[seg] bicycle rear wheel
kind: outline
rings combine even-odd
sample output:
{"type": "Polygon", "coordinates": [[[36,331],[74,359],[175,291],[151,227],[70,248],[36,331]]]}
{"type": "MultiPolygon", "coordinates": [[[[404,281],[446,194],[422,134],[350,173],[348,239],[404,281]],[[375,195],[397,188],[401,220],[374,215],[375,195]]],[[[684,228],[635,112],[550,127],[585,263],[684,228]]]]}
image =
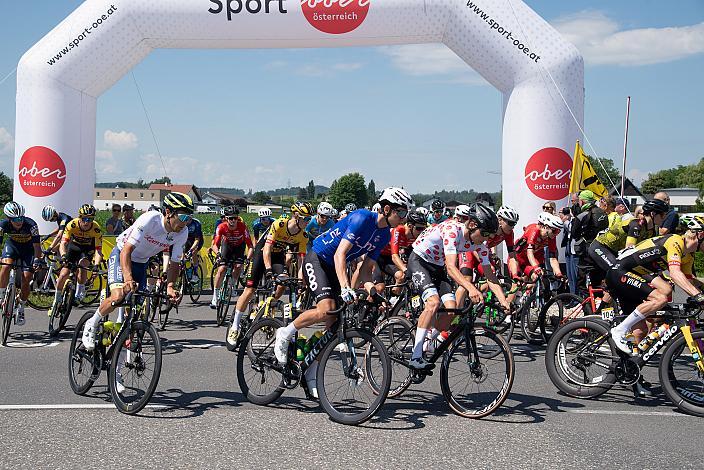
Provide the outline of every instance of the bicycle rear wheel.
{"type": "Polygon", "coordinates": [[[144,408],[151,398],[159,381],[162,362],[162,353],[160,340],[156,330],[151,324],[139,321],[134,321],[129,329],[125,328],[117,337],[108,375],[108,383],[113,402],[119,411],[126,414],[136,414],[144,408]],[[125,389],[118,391],[117,379],[120,379],[125,389]]]}
{"type": "Polygon", "coordinates": [[[440,374],[440,380],[442,393],[453,411],[460,416],[470,418],[483,418],[498,409],[509,395],[514,379],[515,371],[513,355],[508,344],[503,337],[489,330],[476,330],[471,333],[477,346],[468,345],[463,336],[457,339],[443,359],[440,374]],[[492,354],[482,354],[482,351],[492,351],[492,354]],[[495,354],[496,349],[500,352],[495,354]]]}
{"type": "Polygon", "coordinates": [[[520,323],[521,327],[521,331],[526,341],[532,344],[542,344],[543,340],[539,328],[539,318],[543,303],[542,298],[532,295],[530,299],[525,303],[521,312],[521,319],[520,323]]]}
{"type": "Polygon", "coordinates": [[[81,318],[77,324],[71,341],[68,358],[68,364],[69,382],[72,389],[75,394],[82,395],[86,393],[92,386],[99,376],[102,368],[102,357],[98,348],[103,347],[97,345],[95,350],[91,352],[86,350],[82,343],[82,335],[85,324],[95,314],[92,312],[87,312],[81,318]]]}
{"type": "Polygon", "coordinates": [[[284,391],[282,367],[279,365],[274,353],[274,347],[276,330],[283,325],[278,319],[263,318],[252,326],[245,336],[238,349],[236,365],[236,373],[239,386],[241,391],[250,402],[259,405],[268,405],[280,397],[284,391]]]}
{"type": "Polygon", "coordinates": [[[599,322],[590,320],[575,320],[566,324],[554,332],[547,346],[545,358],[548,375],[555,386],[564,393],[570,396],[581,398],[591,398],[601,395],[610,389],[616,381],[614,371],[620,359],[616,353],[616,347],[611,344],[608,328],[599,322]]]}
{"type": "Polygon", "coordinates": [[[194,283],[189,280],[189,295],[192,303],[198,303],[202,293],[203,287],[203,269],[201,263],[198,266],[198,271],[197,275],[198,277],[198,281],[194,283]]]}
{"type": "Polygon", "coordinates": [[[47,311],[53,303],[55,292],[55,286],[49,270],[51,267],[43,269],[38,269],[34,274],[30,284],[30,294],[28,298],[28,303],[33,309],[47,311]],[[41,289],[48,275],[49,278],[46,289],[41,289]]]}
{"type": "Polygon", "coordinates": [[[541,310],[539,318],[539,324],[540,332],[544,342],[547,343],[553,334],[563,323],[567,319],[573,319],[585,316],[591,315],[591,304],[575,294],[567,293],[563,293],[555,296],[546,302],[541,310]]]}
{"type": "MultiPolygon", "coordinates": [[[[695,416],[704,417],[704,376],[698,369],[691,352],[687,346],[684,336],[680,333],[666,348],[660,361],[659,371],[660,383],[669,400],[683,412],[695,416]]],[[[693,331],[692,335],[695,341],[704,339],[704,331],[693,331]]]]}
{"type": "Polygon", "coordinates": [[[327,344],[320,356],[317,377],[317,386],[321,406],[333,421],[343,424],[360,424],[371,418],[382,406],[388,394],[391,382],[391,361],[382,342],[366,330],[348,329],[342,342],[337,335],[327,344]],[[370,367],[378,388],[374,389],[367,373],[370,367]],[[354,346],[361,343],[361,347],[354,346]]]}
{"type": "MultiPolygon", "coordinates": [[[[408,319],[394,315],[384,320],[375,328],[373,333],[384,345],[390,358],[392,375],[391,383],[389,388],[388,397],[393,398],[401,395],[411,384],[411,372],[407,365],[410,360],[414,344],[415,330],[413,323],[408,319]]],[[[374,372],[371,342],[365,356],[365,366],[370,385],[375,393],[379,393],[383,385],[383,380],[375,376],[374,372]]]]}
{"type": "Polygon", "coordinates": [[[86,289],[85,296],[80,300],[81,305],[85,306],[89,306],[98,300],[102,291],[103,287],[103,276],[98,272],[92,272],[86,283],[86,289]]]}

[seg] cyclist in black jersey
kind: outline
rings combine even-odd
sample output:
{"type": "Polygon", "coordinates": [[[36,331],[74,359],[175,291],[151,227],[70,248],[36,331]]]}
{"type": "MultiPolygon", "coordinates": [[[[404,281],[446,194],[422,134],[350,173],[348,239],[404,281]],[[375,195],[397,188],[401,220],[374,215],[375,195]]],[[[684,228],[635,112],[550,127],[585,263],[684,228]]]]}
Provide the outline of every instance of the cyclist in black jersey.
{"type": "Polygon", "coordinates": [[[48,235],[41,240],[47,240],[53,237],[55,237],[48,251],[58,252],[58,247],[61,241],[63,232],[66,226],[73,218],[69,215],[65,213],[57,211],[57,210],[53,205],[49,204],[42,209],[42,219],[48,222],[56,222],[58,227],[48,235]]]}

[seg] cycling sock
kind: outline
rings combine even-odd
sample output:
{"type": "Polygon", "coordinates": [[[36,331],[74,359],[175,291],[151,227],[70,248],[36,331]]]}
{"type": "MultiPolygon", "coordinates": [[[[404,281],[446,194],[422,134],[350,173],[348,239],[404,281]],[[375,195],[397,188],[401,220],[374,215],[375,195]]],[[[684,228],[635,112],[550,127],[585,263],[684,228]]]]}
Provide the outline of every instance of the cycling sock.
{"type": "Polygon", "coordinates": [[[213,300],[217,300],[219,294],[219,290],[218,288],[214,288],[213,291],[213,300]]]}
{"type": "Polygon", "coordinates": [[[440,333],[440,331],[435,328],[432,328],[430,332],[430,338],[431,340],[435,340],[438,336],[440,333]]]}
{"type": "Polygon", "coordinates": [[[295,326],[293,322],[292,322],[288,325],[284,327],[283,328],[283,333],[281,334],[284,334],[286,339],[290,339],[292,337],[296,334],[298,330],[295,326]]]}
{"type": "Polygon", "coordinates": [[[124,309],[123,307],[119,307],[118,310],[117,318],[116,319],[116,323],[122,323],[124,318],[124,309]]]}
{"type": "Polygon", "coordinates": [[[86,288],[84,284],[77,284],[75,293],[77,297],[80,297],[84,295],[85,291],[86,288]]]}
{"type": "Polygon", "coordinates": [[[239,330],[240,320],[241,322],[241,317],[243,316],[244,312],[240,312],[239,310],[235,310],[235,312],[233,320],[233,326],[235,330],[239,330]]]}
{"type": "Polygon", "coordinates": [[[613,329],[623,335],[631,331],[632,327],[639,322],[647,318],[636,308],[626,319],[613,329]]]}
{"type": "Polygon", "coordinates": [[[414,359],[422,357],[423,345],[428,329],[418,327],[416,331],[415,340],[413,349],[412,354],[412,359],[414,359]]]}

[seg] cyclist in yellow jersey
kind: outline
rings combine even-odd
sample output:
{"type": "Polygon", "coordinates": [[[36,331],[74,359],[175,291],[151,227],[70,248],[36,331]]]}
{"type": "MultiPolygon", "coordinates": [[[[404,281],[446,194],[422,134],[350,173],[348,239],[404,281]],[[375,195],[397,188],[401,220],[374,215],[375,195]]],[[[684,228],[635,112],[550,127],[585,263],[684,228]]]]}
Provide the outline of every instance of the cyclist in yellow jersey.
{"type": "MultiPolygon", "coordinates": [[[[93,265],[98,266],[102,260],[102,231],[99,225],[94,221],[96,210],[92,205],[84,204],[79,209],[79,217],[72,220],[67,224],[63,232],[62,240],[59,246],[59,252],[61,259],[72,263],[76,263],[83,268],[88,268],[88,258],[92,258],[93,265]]],[[[69,268],[64,266],[58,277],[54,301],[49,311],[49,317],[58,301],[65,283],[70,273],[69,268]]],[[[80,302],[85,295],[85,284],[87,277],[87,269],[79,269],[77,278],[75,299],[80,302]]]]}
{"type": "MultiPolygon", "coordinates": [[[[305,256],[308,239],[305,229],[314,213],[312,206],[306,202],[296,202],[291,207],[291,216],[281,216],[273,222],[266,235],[261,237],[256,245],[253,257],[247,271],[246,286],[237,303],[231,326],[228,331],[227,346],[230,351],[235,349],[239,335],[239,324],[246,307],[263,277],[270,283],[275,274],[282,274],[285,270],[286,249],[298,252],[301,258],[305,256]]],[[[277,299],[282,296],[285,288],[279,287],[273,296],[277,299]]],[[[300,267],[298,276],[302,278],[300,267]]]]}
{"type": "Polygon", "coordinates": [[[625,353],[632,353],[634,345],[639,343],[647,333],[645,318],[663,307],[668,301],[672,293],[672,286],[662,276],[664,271],[669,270],[672,281],[688,294],[698,303],[704,302],[704,295],[700,292],[704,284],[693,277],[694,252],[701,251],[704,244],[704,216],[696,216],[690,219],[687,232],[682,236],[675,234],[670,234],[643,241],[634,247],[626,250],[619,255],[613,268],[608,271],[607,282],[613,295],[620,300],[624,312],[632,312],[625,320],[610,331],[617,347],[625,353]],[[635,341],[630,341],[628,337],[631,331],[635,341]]]}

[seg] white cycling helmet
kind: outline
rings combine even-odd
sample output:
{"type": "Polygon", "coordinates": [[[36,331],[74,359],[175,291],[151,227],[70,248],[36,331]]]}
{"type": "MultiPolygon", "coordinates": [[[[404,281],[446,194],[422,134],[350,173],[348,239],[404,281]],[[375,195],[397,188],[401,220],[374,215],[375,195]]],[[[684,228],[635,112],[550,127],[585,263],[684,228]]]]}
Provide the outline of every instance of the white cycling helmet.
{"type": "Polygon", "coordinates": [[[320,215],[330,217],[332,216],[334,209],[330,203],[326,202],[321,202],[317,207],[317,213],[320,215]]]}
{"type": "Polygon", "coordinates": [[[258,211],[258,215],[260,218],[263,217],[270,217],[271,215],[271,210],[268,208],[263,208],[258,211]]]}
{"type": "Polygon", "coordinates": [[[20,204],[16,202],[12,201],[5,204],[3,212],[8,218],[12,218],[23,217],[25,214],[25,208],[20,204]]]}
{"type": "Polygon", "coordinates": [[[538,216],[538,221],[539,223],[554,229],[563,229],[563,223],[559,216],[555,215],[545,212],[541,212],[538,216]]]}
{"type": "Polygon", "coordinates": [[[429,210],[425,207],[421,206],[415,209],[417,213],[419,213],[426,217],[428,216],[429,212],[429,210]]]}
{"type": "Polygon", "coordinates": [[[518,222],[519,218],[519,214],[518,214],[517,210],[510,206],[504,205],[499,208],[497,212],[497,216],[501,217],[503,219],[508,222],[514,223],[514,224],[518,222]]]}
{"type": "Polygon", "coordinates": [[[380,212],[381,208],[380,202],[379,204],[378,202],[374,204],[371,209],[372,212],[380,212]]]}
{"type": "Polygon", "coordinates": [[[49,204],[44,207],[42,211],[42,216],[43,220],[47,221],[51,221],[52,219],[58,215],[58,213],[56,209],[53,205],[49,204]]]}
{"type": "Polygon", "coordinates": [[[331,217],[335,218],[336,217],[340,214],[338,213],[337,209],[333,208],[331,212],[331,217]]]}
{"type": "Polygon", "coordinates": [[[388,203],[392,205],[403,206],[408,210],[413,204],[413,200],[410,195],[405,189],[396,187],[388,187],[383,190],[379,199],[380,206],[383,203],[388,203]]]}
{"type": "Polygon", "coordinates": [[[464,217],[469,217],[471,209],[469,205],[461,204],[456,207],[454,212],[454,216],[457,217],[459,216],[464,217]]]}

